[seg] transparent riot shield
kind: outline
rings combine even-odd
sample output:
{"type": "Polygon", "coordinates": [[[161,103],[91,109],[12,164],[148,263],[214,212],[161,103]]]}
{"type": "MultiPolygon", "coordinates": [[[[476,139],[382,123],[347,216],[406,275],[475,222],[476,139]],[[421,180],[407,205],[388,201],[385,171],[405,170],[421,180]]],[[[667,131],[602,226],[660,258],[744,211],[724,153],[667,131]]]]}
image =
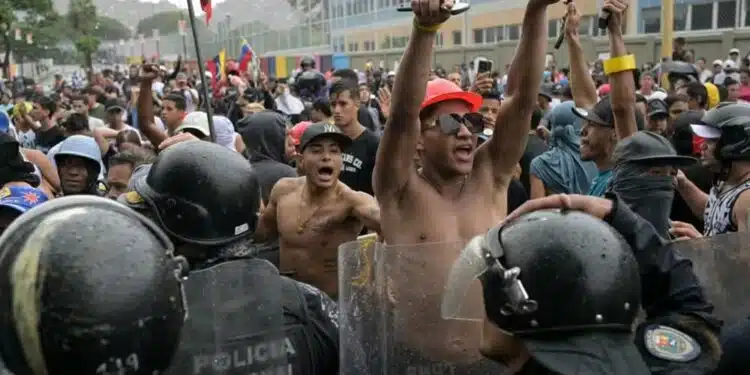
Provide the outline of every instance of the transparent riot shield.
{"type": "Polygon", "coordinates": [[[375,260],[376,248],[383,246],[376,241],[376,235],[359,236],[358,240],[342,244],[338,249],[339,310],[340,362],[340,375],[373,375],[380,374],[382,370],[381,362],[384,344],[380,336],[382,324],[382,308],[380,290],[376,285],[375,274],[375,260]]]}
{"type": "Polygon", "coordinates": [[[696,239],[677,241],[668,245],[693,261],[693,268],[700,281],[709,301],[715,305],[715,314],[728,325],[750,316],[750,290],[747,286],[748,277],[750,273],[750,233],[728,233],[719,235],[696,239]]]}
{"type": "Polygon", "coordinates": [[[291,374],[291,368],[287,360],[287,353],[291,345],[286,339],[283,328],[281,282],[278,270],[268,261],[260,259],[240,259],[217,264],[209,268],[191,272],[184,284],[189,316],[182,329],[179,347],[172,364],[166,373],[170,375],[208,375],[291,374]]]}
{"type": "MultiPolygon", "coordinates": [[[[504,373],[504,368],[500,364],[483,358],[479,352],[482,336],[482,320],[467,320],[443,319],[441,308],[445,287],[455,261],[468,241],[395,246],[381,246],[376,248],[376,283],[381,290],[381,303],[383,307],[381,336],[383,343],[382,373],[391,375],[450,374],[483,375],[504,373]]],[[[478,281],[467,289],[464,301],[465,306],[483,316],[484,309],[481,285],[478,281]]]]}

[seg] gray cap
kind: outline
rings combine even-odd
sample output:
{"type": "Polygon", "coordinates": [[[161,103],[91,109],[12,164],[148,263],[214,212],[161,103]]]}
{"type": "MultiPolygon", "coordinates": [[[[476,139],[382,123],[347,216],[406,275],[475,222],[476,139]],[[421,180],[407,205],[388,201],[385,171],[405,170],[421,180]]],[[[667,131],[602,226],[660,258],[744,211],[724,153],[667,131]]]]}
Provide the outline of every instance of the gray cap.
{"type": "Polygon", "coordinates": [[[680,166],[693,164],[697,160],[691,157],[678,155],[675,149],[669,140],[656,133],[648,131],[640,131],[624,139],[617,143],[612,157],[615,164],[618,165],[631,162],[639,162],[657,165],[667,165],[680,166]]]}

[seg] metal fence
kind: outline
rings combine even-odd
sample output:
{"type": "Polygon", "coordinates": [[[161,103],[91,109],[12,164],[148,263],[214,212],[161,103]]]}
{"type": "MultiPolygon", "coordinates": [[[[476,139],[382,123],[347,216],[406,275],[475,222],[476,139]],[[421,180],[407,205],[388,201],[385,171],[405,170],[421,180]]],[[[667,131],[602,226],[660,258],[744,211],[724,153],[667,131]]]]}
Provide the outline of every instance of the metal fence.
{"type": "MultiPolygon", "coordinates": [[[[243,43],[247,42],[260,55],[288,56],[310,54],[353,53],[391,51],[405,47],[408,34],[388,31],[388,27],[401,24],[410,18],[410,14],[398,12],[394,9],[406,0],[254,0],[251,4],[238,0],[228,0],[215,5],[214,19],[210,22],[212,31],[199,37],[204,56],[212,57],[225,48],[228,58],[239,56],[243,43]],[[372,40],[356,40],[351,34],[372,28],[372,40]],[[376,31],[385,27],[386,31],[376,31]]],[[[750,29],[750,0],[675,0],[674,13],[674,36],[717,35],[726,31],[750,29]]],[[[472,10],[459,29],[440,34],[438,48],[466,47],[500,43],[516,40],[521,36],[518,23],[487,25],[486,21],[475,25],[475,20],[482,12],[503,9],[513,10],[525,6],[526,0],[470,0],[477,11],[472,10]]],[[[188,58],[194,58],[193,38],[175,33],[154,38],[135,39],[109,45],[121,56],[176,56],[187,52],[188,58]]],[[[638,0],[635,13],[627,26],[632,35],[660,34],[663,0],[638,0]]],[[[595,27],[595,6],[590,6],[590,16],[585,16],[581,26],[582,34],[593,37],[605,35],[595,27]]],[[[559,19],[550,19],[550,38],[555,38],[560,25],[559,19]]]]}

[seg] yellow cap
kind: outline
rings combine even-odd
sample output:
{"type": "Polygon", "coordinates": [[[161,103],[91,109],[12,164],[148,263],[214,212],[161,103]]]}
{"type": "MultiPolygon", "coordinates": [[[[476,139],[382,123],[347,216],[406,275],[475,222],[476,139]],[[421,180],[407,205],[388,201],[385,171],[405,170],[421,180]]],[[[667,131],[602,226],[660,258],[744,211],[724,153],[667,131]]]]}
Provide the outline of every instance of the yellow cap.
{"type": "Polygon", "coordinates": [[[704,85],[707,91],[708,101],[708,109],[711,109],[715,107],[719,104],[720,100],[720,96],[718,88],[713,84],[711,83],[704,83],[704,85]]]}

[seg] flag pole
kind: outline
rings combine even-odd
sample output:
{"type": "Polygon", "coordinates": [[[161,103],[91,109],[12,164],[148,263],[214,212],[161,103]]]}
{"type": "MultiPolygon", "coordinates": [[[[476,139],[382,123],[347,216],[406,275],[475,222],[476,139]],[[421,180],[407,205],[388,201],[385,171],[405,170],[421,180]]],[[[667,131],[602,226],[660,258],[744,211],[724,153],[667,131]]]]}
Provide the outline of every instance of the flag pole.
{"type": "Polygon", "coordinates": [[[194,42],[197,63],[199,71],[202,89],[202,93],[205,101],[205,108],[207,115],[211,142],[215,142],[216,133],[214,128],[213,117],[213,112],[209,95],[208,84],[205,78],[205,68],[203,63],[195,21],[195,12],[192,0],[187,0],[188,10],[191,29],[194,42]]]}

